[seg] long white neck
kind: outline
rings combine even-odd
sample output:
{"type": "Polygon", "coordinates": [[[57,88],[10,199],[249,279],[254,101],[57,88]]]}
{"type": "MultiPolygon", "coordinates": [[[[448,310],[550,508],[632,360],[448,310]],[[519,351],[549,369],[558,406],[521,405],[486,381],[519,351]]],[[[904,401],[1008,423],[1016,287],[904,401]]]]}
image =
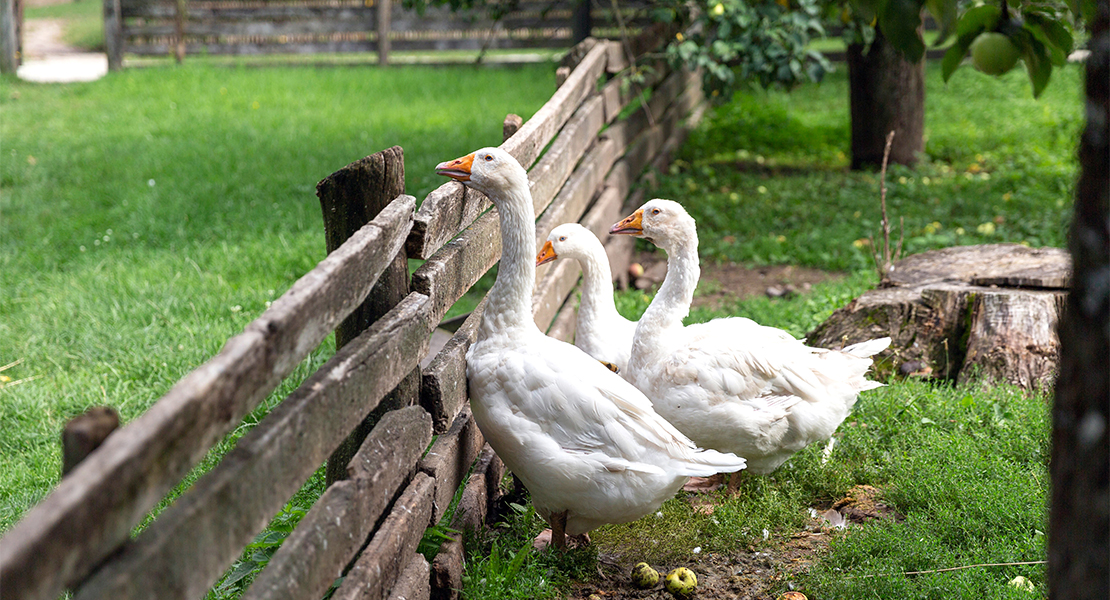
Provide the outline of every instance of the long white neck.
{"type": "Polygon", "coordinates": [[[683,328],[682,320],[687,316],[700,275],[700,268],[697,250],[698,242],[696,232],[666,247],[668,254],[668,270],[664,281],[648,308],[638,322],[629,367],[635,369],[651,363],[672,350],[665,345],[668,330],[683,328]]]}
{"type": "Polygon", "coordinates": [[[619,319],[619,314],[616,308],[614,298],[610,265],[603,248],[599,246],[592,246],[588,249],[589,257],[578,261],[583,271],[581,304],[579,309],[580,317],[585,316],[598,322],[611,322],[619,319]]]}
{"type": "Polygon", "coordinates": [[[502,246],[502,254],[495,283],[488,295],[488,299],[479,332],[479,337],[513,328],[528,327],[536,329],[532,314],[532,298],[535,281],[535,260],[536,244],[533,202],[527,187],[514,186],[495,201],[499,215],[502,246]]]}

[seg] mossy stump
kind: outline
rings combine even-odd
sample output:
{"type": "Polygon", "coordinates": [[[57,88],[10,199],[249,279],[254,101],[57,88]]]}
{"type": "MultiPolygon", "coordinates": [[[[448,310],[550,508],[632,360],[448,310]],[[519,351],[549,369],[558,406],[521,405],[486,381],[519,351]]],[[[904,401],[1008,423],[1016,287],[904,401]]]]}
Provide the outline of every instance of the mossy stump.
{"type": "Polygon", "coordinates": [[[977,376],[987,381],[1004,381],[1025,388],[1049,389],[1056,375],[1059,344],[1055,327],[1064,303],[1071,267],[1067,251],[1054,248],[1029,248],[1014,243],[945,248],[914,255],[895,263],[888,280],[837,311],[807,336],[807,344],[834,349],[881,336],[890,336],[893,344],[876,358],[876,376],[924,376],[963,382],[977,376]]]}

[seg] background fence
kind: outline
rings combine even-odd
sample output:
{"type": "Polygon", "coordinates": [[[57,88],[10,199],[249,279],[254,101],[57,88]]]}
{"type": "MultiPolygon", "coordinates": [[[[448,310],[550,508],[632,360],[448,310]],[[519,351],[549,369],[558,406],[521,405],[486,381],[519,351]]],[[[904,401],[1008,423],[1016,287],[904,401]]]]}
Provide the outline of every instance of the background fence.
{"type": "Polygon", "coordinates": [[[402,7],[400,0],[104,0],[106,44],[110,68],[119,69],[124,53],[143,55],[175,55],[180,60],[187,54],[358,53],[378,53],[379,63],[387,63],[391,50],[466,50],[516,48],[566,48],[588,36],[619,37],[622,29],[634,36],[648,23],[647,2],[641,0],[601,6],[586,0],[521,0],[515,10],[494,21],[477,11],[454,13],[444,7],[431,7],[422,13],[402,7]]]}
{"type": "MultiPolygon", "coordinates": [[[[498,222],[485,197],[453,181],[442,185],[420,203],[403,193],[403,152],[397,146],[348,165],[318,184],[330,254],[205,364],[186,376],[144,414],[113,433],[61,480],[56,489],[0,540],[0,586],[6,599],[51,600],[70,588],[78,599],[201,599],[252,540],[326,459],[331,483],[243,595],[248,599],[319,599],[340,575],[344,578],[332,598],[451,598],[461,589],[462,541],[446,542],[431,565],[415,550],[427,528],[441,520],[460,485],[464,488],[452,525],[462,531],[480,525],[500,493],[504,467],[475,427],[466,402],[465,353],[475,337],[484,302],[475,309],[440,350],[429,356],[429,339],[445,313],[500,257],[498,222]],[[338,352],[249,432],[222,460],[133,539],[130,532],[223,436],[234,429],[334,328],[338,352]],[[411,257],[426,261],[409,279],[406,264],[411,257]]],[[[670,34],[656,29],[627,45],[588,38],[567,54],[555,95],[525,124],[507,117],[505,149],[528,167],[541,241],[556,224],[578,220],[597,233],[642,202],[643,191],[632,189],[648,166],[662,168],[705,109],[698,76],[653,62],[643,83],[630,85],[623,75],[629,65],[625,47],[647,50],[670,34]]],[[[563,340],[573,334],[577,262],[559,261],[542,271],[532,306],[538,326],[563,340]]],[[[625,273],[633,240],[613,235],[606,244],[616,273],[625,273]]]]}

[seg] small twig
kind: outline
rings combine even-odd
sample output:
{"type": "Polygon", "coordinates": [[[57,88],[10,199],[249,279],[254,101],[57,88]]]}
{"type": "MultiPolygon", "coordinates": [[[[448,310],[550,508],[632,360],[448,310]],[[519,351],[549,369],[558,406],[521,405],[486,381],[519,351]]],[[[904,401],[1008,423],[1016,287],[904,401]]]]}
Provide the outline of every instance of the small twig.
{"type": "Polygon", "coordinates": [[[0,373],[10,368],[17,366],[22,363],[24,359],[21,358],[0,367],[0,373]]]}
{"type": "Polygon", "coordinates": [[[862,575],[848,575],[841,579],[858,579],[899,575],[912,575],[929,574],[962,570],[981,567],[1016,566],[1034,565],[1047,564],[1044,559],[1039,561],[1032,561],[1001,563],[987,563],[961,566],[930,570],[902,572],[900,573],[885,573],[862,575]]]}
{"type": "Polygon", "coordinates": [[[883,266],[884,272],[880,274],[881,279],[885,279],[889,271],[891,265],[890,258],[890,241],[889,236],[890,230],[886,204],[886,174],[889,156],[895,131],[891,130],[888,134],[886,141],[881,171],[880,187],[881,197],[882,225],[884,240],[883,257],[884,261],[883,266]]]}
{"type": "Polygon", "coordinates": [[[43,377],[43,375],[37,375],[29,377],[11,381],[10,382],[0,383],[0,390],[9,388],[14,386],[32,381],[43,377]]]}

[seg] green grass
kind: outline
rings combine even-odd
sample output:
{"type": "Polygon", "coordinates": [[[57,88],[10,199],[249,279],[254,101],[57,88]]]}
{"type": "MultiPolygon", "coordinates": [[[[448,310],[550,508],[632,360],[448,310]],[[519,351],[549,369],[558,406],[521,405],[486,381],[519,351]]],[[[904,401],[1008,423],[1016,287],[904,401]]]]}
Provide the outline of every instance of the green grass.
{"type": "Polygon", "coordinates": [[[83,0],[76,2],[72,2],[25,8],[24,13],[25,20],[34,19],[58,19],[62,21],[63,31],[62,40],[68,45],[90,52],[104,52],[103,3],[92,0],[83,0]]]}
{"type": "MultiPolygon", "coordinates": [[[[713,111],[680,152],[680,158],[652,195],[680,200],[697,220],[703,257],[754,264],[790,263],[837,270],[869,269],[872,264],[866,237],[880,237],[879,174],[848,172],[850,139],[846,76],[842,69],[819,85],[805,86],[791,93],[752,91],[713,111]]],[[[946,87],[941,80],[937,62],[927,68],[926,149],[921,164],[913,170],[895,166],[888,173],[888,209],[893,225],[892,239],[897,242],[899,219],[904,219],[906,252],[913,253],[944,246],[997,242],[1026,243],[1033,246],[1062,246],[1069,217],[1076,169],[1074,150],[1082,119],[1079,69],[1073,65],[1054,72],[1054,80],[1040,100],[1032,100],[1027,77],[1016,70],[998,79],[965,68],[957,72],[946,87]]]]}
{"type": "MultiPolygon", "coordinates": [[[[437,162],[501,140],[501,122],[507,111],[529,116],[554,90],[551,66],[488,70],[461,68],[223,69],[187,65],[183,68],[125,71],[92,83],[52,87],[0,79],[0,290],[0,365],[22,360],[2,375],[23,383],[0,388],[0,531],[6,530],[56,483],[60,466],[59,433],[65,421],[95,404],[115,405],[126,422],[143,412],[180,378],[207,359],[324,256],[324,240],[315,183],[350,162],[395,143],[406,147],[407,191],[421,197],[440,183],[432,171],[437,162]]],[[[240,435],[331,354],[333,341],[323,344],[235,434],[240,435]]],[[[229,446],[229,439],[201,467],[209,467],[229,446]]]]}

